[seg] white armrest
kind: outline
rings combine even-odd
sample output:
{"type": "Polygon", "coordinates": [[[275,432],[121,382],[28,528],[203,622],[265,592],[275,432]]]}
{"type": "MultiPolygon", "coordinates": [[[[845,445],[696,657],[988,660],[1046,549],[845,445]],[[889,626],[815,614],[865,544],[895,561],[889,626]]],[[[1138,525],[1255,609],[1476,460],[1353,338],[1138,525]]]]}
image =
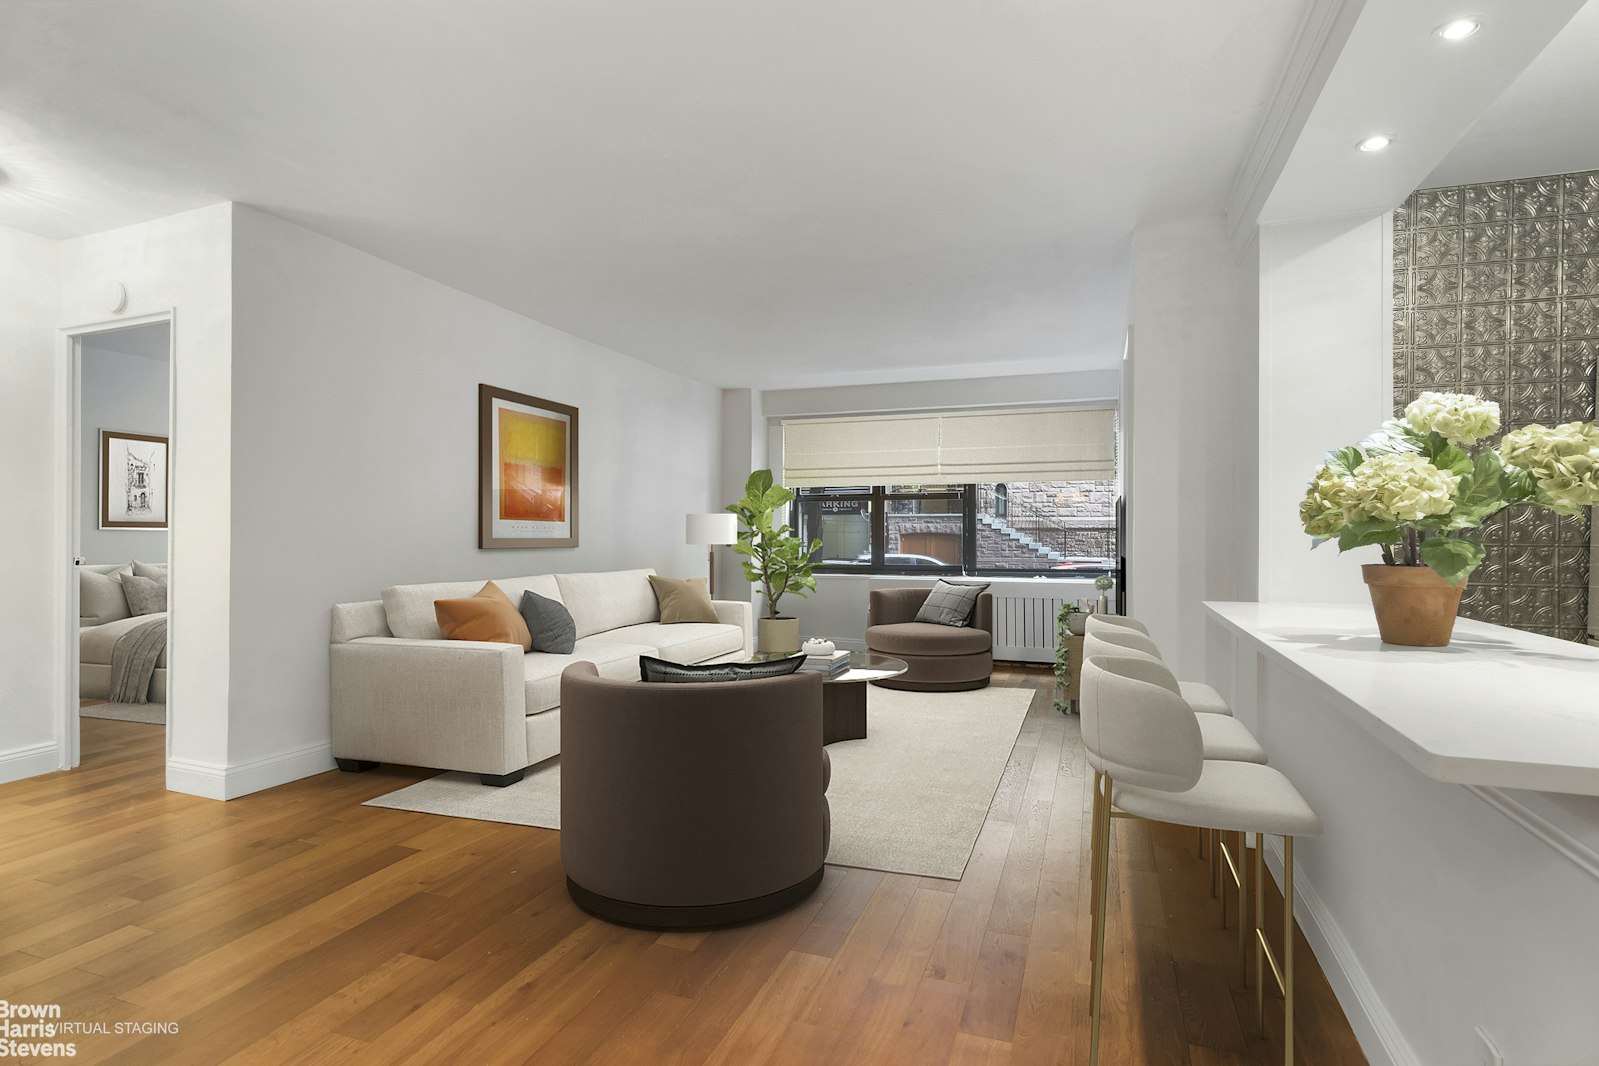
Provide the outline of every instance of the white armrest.
{"type": "Polygon", "coordinates": [[[519,645],[488,642],[365,637],[330,646],[333,755],[340,757],[501,775],[527,766],[524,654],[519,645]]]}
{"type": "Polygon", "coordinates": [[[744,653],[746,657],[753,652],[753,608],[749,601],[712,600],[719,623],[737,625],[744,632],[744,653]]]}

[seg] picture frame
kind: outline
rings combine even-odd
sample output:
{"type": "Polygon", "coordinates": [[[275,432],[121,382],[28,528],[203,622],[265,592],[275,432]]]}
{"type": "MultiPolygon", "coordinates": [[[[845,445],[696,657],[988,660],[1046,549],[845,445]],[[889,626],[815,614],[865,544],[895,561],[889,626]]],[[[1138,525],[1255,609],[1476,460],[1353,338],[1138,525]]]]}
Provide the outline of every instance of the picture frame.
{"type": "Polygon", "coordinates": [[[101,429],[100,434],[100,460],[99,529],[104,530],[131,529],[147,530],[167,529],[169,518],[169,437],[101,429]]]}
{"type": "Polygon", "coordinates": [[[479,383],[479,549],[574,548],[579,544],[578,505],[579,410],[570,405],[479,383]]]}

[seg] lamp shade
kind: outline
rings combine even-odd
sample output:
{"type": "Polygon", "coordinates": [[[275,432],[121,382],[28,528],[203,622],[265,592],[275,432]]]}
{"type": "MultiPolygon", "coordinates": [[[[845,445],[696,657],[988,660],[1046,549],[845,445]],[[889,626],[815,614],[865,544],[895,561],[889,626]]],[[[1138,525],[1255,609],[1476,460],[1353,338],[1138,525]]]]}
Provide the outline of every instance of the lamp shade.
{"type": "Polygon", "coordinates": [[[685,543],[704,545],[725,545],[737,543],[737,517],[729,513],[712,513],[710,514],[690,514],[686,516],[685,531],[685,543]]]}

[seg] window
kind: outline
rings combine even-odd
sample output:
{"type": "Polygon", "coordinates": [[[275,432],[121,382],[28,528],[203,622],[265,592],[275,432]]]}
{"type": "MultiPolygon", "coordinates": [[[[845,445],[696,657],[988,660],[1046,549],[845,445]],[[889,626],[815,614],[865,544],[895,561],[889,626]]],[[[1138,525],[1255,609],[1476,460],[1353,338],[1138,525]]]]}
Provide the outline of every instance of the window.
{"type": "Polygon", "coordinates": [[[952,573],[1021,573],[1057,576],[1092,576],[1115,569],[1115,481],[1106,480],[962,485],[912,484],[846,488],[799,488],[794,523],[803,539],[821,538],[823,546],[814,558],[823,572],[952,573]]]}

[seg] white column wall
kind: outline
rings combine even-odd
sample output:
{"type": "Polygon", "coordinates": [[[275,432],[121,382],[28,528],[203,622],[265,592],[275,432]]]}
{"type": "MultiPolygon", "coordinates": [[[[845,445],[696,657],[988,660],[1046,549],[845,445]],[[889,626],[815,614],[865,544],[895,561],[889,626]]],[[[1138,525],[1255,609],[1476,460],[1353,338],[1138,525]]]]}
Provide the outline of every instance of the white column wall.
{"type": "Polygon", "coordinates": [[[1260,232],[1260,366],[1259,597],[1262,601],[1357,602],[1367,599],[1358,566],[1377,561],[1376,548],[1362,549],[1341,557],[1332,543],[1310,551],[1311,541],[1299,525],[1297,508],[1305,487],[1327,452],[1359,441],[1391,416],[1392,378],[1391,311],[1391,248],[1389,215],[1262,225],[1260,232]]]}
{"type": "Polygon", "coordinates": [[[62,246],[60,323],[66,327],[173,310],[173,431],[171,443],[170,578],[168,788],[218,798],[227,754],[229,692],[228,645],[230,598],[230,441],[232,353],[232,204],[224,203],[141,224],[65,241],[62,246]],[[109,312],[106,299],[113,283],[123,284],[128,305],[120,315],[109,312]]]}
{"type": "Polygon", "coordinates": [[[0,379],[0,454],[4,454],[9,505],[6,520],[0,524],[0,551],[10,563],[5,610],[0,612],[0,783],[59,769],[60,753],[54,724],[65,696],[67,664],[61,651],[69,623],[63,598],[65,546],[69,533],[65,509],[54,505],[59,468],[71,460],[63,454],[68,428],[60,419],[66,408],[57,390],[71,386],[56,339],[59,249],[56,242],[0,227],[0,379]]]}
{"type": "Polygon", "coordinates": [[[1204,664],[1204,599],[1255,599],[1257,359],[1252,310],[1254,279],[1252,249],[1240,259],[1231,252],[1222,216],[1138,228],[1133,235],[1133,320],[1127,369],[1129,405],[1126,466],[1129,611],[1146,623],[1178,676],[1200,678],[1204,664]]]}

